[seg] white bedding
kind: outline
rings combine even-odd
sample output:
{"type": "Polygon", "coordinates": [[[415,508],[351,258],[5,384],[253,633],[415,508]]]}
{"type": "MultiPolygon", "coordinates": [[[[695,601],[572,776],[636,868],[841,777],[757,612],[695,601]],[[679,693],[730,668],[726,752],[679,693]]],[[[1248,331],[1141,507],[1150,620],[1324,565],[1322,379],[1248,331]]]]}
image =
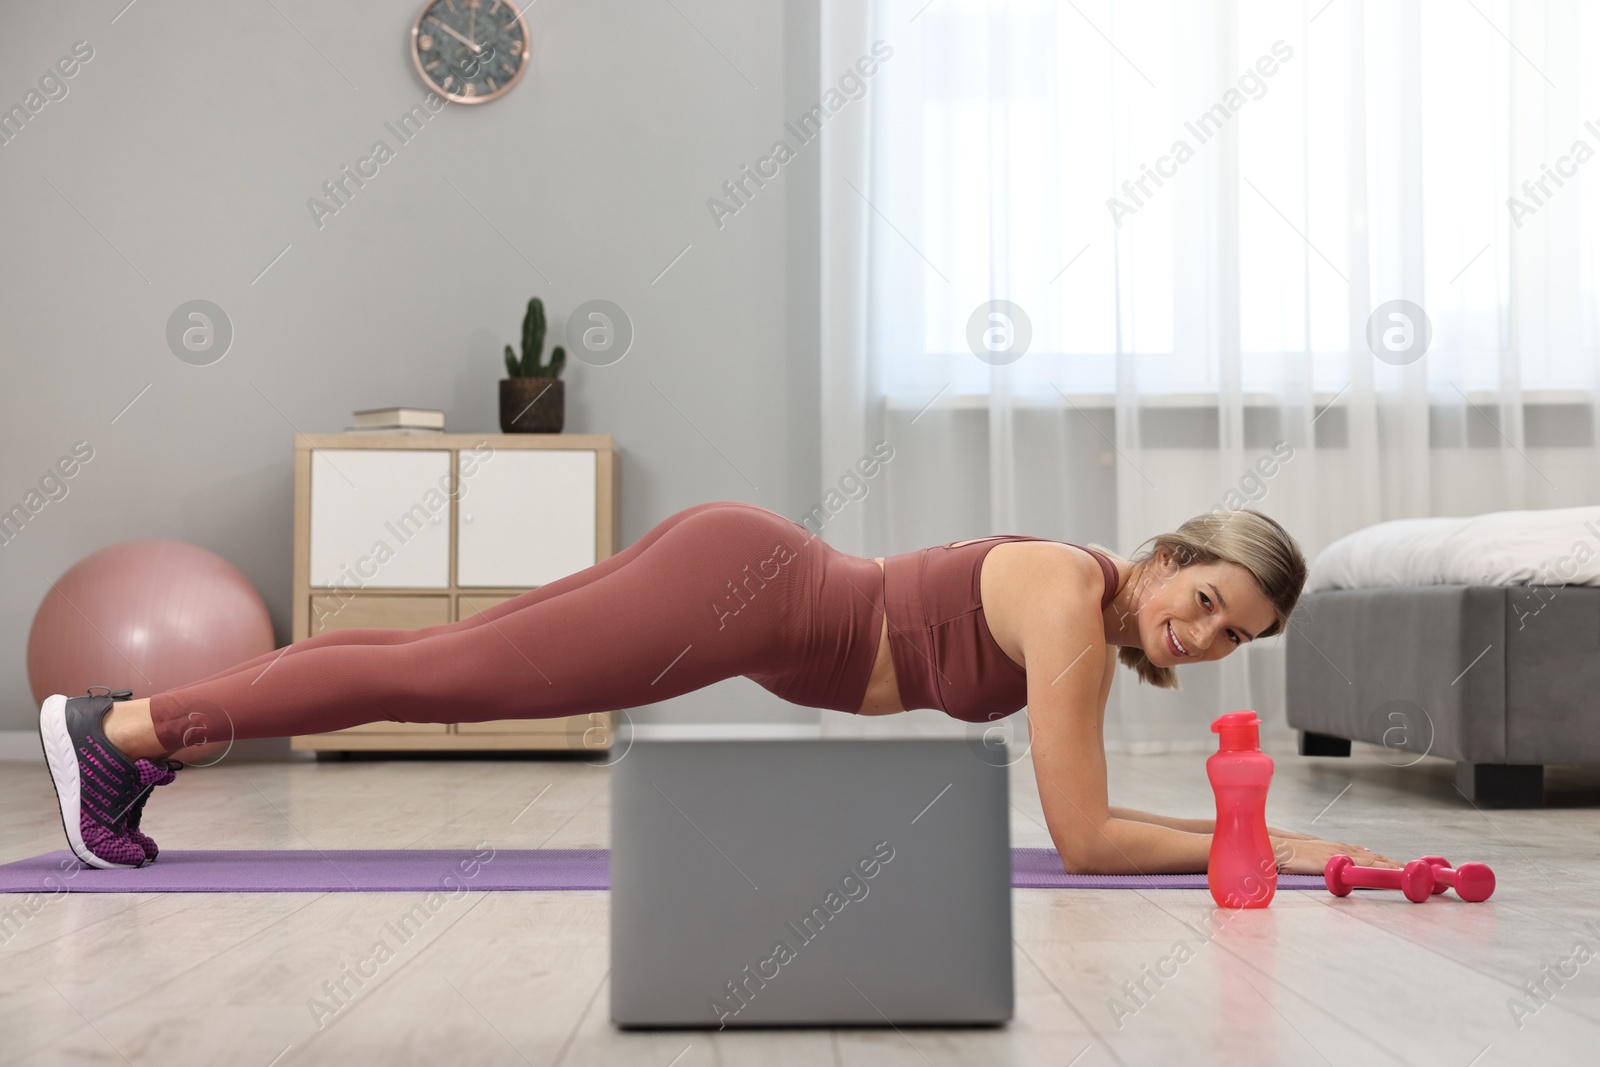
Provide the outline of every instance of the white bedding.
{"type": "Polygon", "coordinates": [[[1450,584],[1473,585],[1600,585],[1600,506],[1499,512],[1463,518],[1447,517],[1388,521],[1351,533],[1329,545],[1311,564],[1305,591],[1382,586],[1450,584]]]}

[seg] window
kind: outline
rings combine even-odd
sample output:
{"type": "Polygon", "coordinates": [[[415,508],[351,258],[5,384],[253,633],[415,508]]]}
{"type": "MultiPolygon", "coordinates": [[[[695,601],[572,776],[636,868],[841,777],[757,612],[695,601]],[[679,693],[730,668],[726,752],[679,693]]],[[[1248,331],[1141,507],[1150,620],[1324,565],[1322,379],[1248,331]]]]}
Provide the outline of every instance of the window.
{"type": "Polygon", "coordinates": [[[1277,394],[1297,384],[1333,392],[1347,381],[1348,351],[1363,348],[1367,306],[1419,291],[1433,330],[1426,367],[1431,389],[1498,390],[1509,367],[1526,391],[1592,386],[1600,335],[1600,74],[1582,58],[1600,52],[1600,5],[1423,1],[1410,22],[1402,6],[1244,1],[1230,4],[942,0],[911,20],[924,0],[880,0],[879,18],[897,52],[875,85],[870,278],[872,350],[885,392],[911,396],[950,384],[957,393],[985,394],[991,367],[971,355],[971,316],[993,298],[1021,307],[1032,335],[1026,358],[1008,364],[1017,393],[1114,392],[1120,372],[1137,392],[1217,392],[1236,356],[1240,388],[1277,394]]]}

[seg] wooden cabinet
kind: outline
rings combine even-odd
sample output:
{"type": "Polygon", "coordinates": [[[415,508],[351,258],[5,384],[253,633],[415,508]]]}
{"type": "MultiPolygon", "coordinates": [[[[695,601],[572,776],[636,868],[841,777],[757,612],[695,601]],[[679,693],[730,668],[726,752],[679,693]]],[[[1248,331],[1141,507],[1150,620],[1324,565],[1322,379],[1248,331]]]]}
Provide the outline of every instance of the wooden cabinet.
{"type": "MultiPolygon", "coordinates": [[[[295,476],[294,641],[333,630],[356,628],[416,629],[462,620],[606,558],[617,550],[619,492],[616,455],[610,435],[462,434],[297,434],[295,476]]],[[[617,716],[610,712],[553,719],[450,724],[369,723],[351,729],[292,738],[292,748],[307,750],[603,749],[609,746],[617,716]]]]}
{"type": "Polygon", "coordinates": [[[464,619],[515,598],[518,594],[492,593],[487,594],[475,590],[461,592],[457,598],[456,620],[464,619]]]}
{"type": "Polygon", "coordinates": [[[351,628],[387,628],[414,629],[453,621],[449,596],[405,596],[370,594],[313,594],[310,598],[308,635],[351,628]]]}

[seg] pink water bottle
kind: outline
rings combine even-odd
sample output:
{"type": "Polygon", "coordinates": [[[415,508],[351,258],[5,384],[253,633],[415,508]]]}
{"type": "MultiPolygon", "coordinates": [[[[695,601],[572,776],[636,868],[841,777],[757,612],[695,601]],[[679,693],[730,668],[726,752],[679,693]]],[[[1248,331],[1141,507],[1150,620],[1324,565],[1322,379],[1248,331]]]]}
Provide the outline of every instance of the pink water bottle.
{"type": "Polygon", "coordinates": [[[1259,749],[1259,719],[1252,710],[1227,713],[1214,720],[1210,729],[1219,735],[1219,751],[1207,758],[1207,772],[1216,800],[1215,830],[1209,855],[1208,885],[1216,904],[1226,908],[1257,908],[1269,905],[1277,885],[1276,863],[1265,820],[1265,801],[1273,770],[1272,759],[1259,749]]]}

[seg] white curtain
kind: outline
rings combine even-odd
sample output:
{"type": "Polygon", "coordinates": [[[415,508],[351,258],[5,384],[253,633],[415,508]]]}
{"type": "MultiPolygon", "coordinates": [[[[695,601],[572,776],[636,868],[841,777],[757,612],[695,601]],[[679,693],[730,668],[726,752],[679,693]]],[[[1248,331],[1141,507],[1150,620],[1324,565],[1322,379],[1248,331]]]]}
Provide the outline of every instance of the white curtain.
{"type": "MultiPolygon", "coordinates": [[[[1596,503],[1600,498],[1594,427],[1600,321],[1600,80],[1581,60],[1600,51],[1600,5],[1563,1],[1174,0],[1134,4],[1103,0],[823,0],[822,85],[835,86],[861,56],[893,50],[831,118],[822,138],[823,479],[830,488],[880,439],[894,456],[823,532],[836,548],[876,556],[989,533],[1026,533],[1133,553],[1145,539],[1213,507],[1253,506],[1280,519],[1311,558],[1336,537],[1383,519],[1596,503]]],[[[1252,706],[1269,722],[1268,743],[1284,744],[1282,638],[1269,638],[1217,663],[1181,669],[1182,692],[1150,690],[1122,671],[1108,707],[1108,745],[1135,751],[1211,748],[1207,724],[1219,712],[1252,706]]],[[[869,724],[824,715],[825,732],[961,730],[931,711],[869,724]]]]}

